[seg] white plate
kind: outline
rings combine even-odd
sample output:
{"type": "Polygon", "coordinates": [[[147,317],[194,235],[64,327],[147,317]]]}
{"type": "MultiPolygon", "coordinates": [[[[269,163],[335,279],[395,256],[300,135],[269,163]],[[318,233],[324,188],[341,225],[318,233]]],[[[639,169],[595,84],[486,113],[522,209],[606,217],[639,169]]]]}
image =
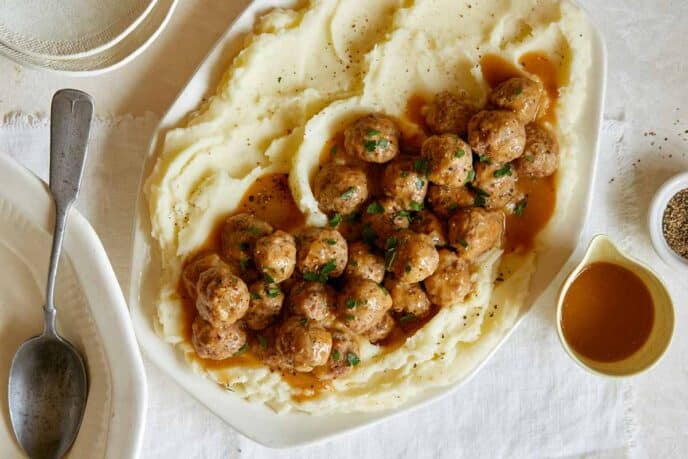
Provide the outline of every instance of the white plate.
{"type": "Polygon", "coordinates": [[[151,5],[151,9],[123,36],[119,40],[96,52],[81,56],[72,56],[59,58],[31,55],[18,51],[6,45],[0,41],[0,53],[22,65],[44,69],[71,76],[94,76],[121,67],[142,53],[159,35],[170,19],[178,0],[155,0],[151,5]]]}
{"type": "MultiPolygon", "coordinates": [[[[242,434],[264,445],[277,448],[297,446],[323,440],[379,421],[437,399],[452,392],[479,370],[513,331],[515,325],[467,376],[452,386],[430,390],[398,409],[372,413],[360,413],[320,416],[311,416],[299,413],[276,414],[264,406],[246,402],[221,388],[210,380],[193,373],[177,349],[159,337],[154,330],[152,319],[154,314],[160,266],[156,245],[152,241],[147,207],[141,188],[137,209],[129,302],[134,326],[140,345],[149,358],[193,396],[242,434]]],[[[590,193],[595,167],[602,115],[606,75],[605,48],[599,33],[595,31],[593,39],[593,51],[589,92],[580,123],[580,151],[589,152],[588,156],[579,158],[579,178],[576,184],[577,197],[570,205],[557,232],[557,248],[541,253],[526,305],[533,304],[555,277],[578,244],[582,230],[590,208],[590,193]]],[[[245,34],[250,33],[256,18],[273,6],[292,6],[294,2],[289,0],[255,0],[241,15],[217,43],[162,120],[155,133],[144,170],[144,179],[150,173],[167,131],[180,125],[188,114],[196,110],[201,100],[213,94],[220,77],[231,60],[243,47],[245,34]]],[[[528,311],[529,307],[520,313],[518,324],[528,311]]]]}
{"type": "Polygon", "coordinates": [[[84,57],[101,51],[117,43],[140,23],[154,6],[157,0],[100,0],[96,2],[92,0],[0,0],[0,41],[9,48],[30,56],[53,59],[84,57]]]}
{"type": "MultiPolygon", "coordinates": [[[[111,266],[97,235],[85,219],[76,211],[71,212],[65,239],[65,246],[58,274],[57,291],[58,329],[86,355],[89,377],[89,395],[83,423],[69,456],[77,458],[128,458],[137,456],[142,437],[146,398],[144,370],[124,299],[111,266]]],[[[0,411],[0,458],[22,457],[21,451],[15,442],[7,414],[7,379],[12,357],[21,342],[41,331],[42,323],[42,309],[54,214],[52,202],[43,182],[18,165],[5,154],[0,154],[0,264],[2,271],[0,278],[0,411]]]]}

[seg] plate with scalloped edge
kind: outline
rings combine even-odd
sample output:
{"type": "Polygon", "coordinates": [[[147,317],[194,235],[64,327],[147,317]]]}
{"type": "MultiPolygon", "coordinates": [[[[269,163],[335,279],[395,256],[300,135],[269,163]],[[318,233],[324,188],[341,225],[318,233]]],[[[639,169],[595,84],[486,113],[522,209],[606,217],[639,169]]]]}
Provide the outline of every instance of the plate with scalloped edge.
{"type": "Polygon", "coordinates": [[[202,102],[212,95],[226,68],[245,45],[246,38],[261,15],[273,7],[291,7],[294,1],[256,0],[241,14],[213,48],[161,121],[155,133],[144,169],[136,215],[132,271],[129,303],[136,333],[143,352],[175,381],[222,419],[246,436],[264,445],[275,448],[285,448],[318,442],[408,411],[452,393],[478,371],[501,346],[556,277],[578,244],[590,206],[592,181],[594,176],[605,89],[606,67],[605,47],[599,32],[586,20],[590,35],[590,64],[587,69],[587,97],[581,103],[581,114],[575,123],[580,143],[575,173],[576,195],[561,212],[558,224],[545,230],[551,240],[538,255],[538,261],[527,299],[513,327],[503,333],[462,378],[451,385],[428,390],[398,408],[386,411],[315,416],[294,412],[278,414],[261,404],[249,403],[228,392],[213,382],[193,372],[181,353],[157,334],[154,325],[157,285],[160,274],[160,253],[152,237],[147,205],[143,191],[144,182],[151,172],[162,146],[166,132],[183,124],[202,102]]]}

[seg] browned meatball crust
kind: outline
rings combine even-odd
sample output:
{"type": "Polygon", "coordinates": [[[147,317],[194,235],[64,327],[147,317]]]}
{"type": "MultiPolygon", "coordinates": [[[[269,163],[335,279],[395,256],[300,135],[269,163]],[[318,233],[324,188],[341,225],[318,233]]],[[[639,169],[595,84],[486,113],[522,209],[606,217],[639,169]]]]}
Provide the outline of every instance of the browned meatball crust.
{"type": "Polygon", "coordinates": [[[540,81],[535,80],[523,77],[517,77],[506,80],[493,89],[489,96],[489,102],[493,107],[504,110],[509,110],[515,113],[519,120],[524,124],[534,122],[542,105],[547,103],[547,98],[543,86],[540,81]]]}
{"type": "Polygon", "coordinates": [[[417,233],[425,234],[431,237],[434,245],[437,246],[441,246],[446,244],[446,235],[445,226],[442,220],[441,220],[433,213],[427,210],[423,210],[414,216],[410,229],[417,233]]]}
{"type": "Polygon", "coordinates": [[[361,333],[365,332],[375,325],[381,318],[392,306],[392,300],[389,292],[373,281],[360,279],[348,280],[339,295],[337,301],[337,311],[340,319],[353,333],[361,333]]]}
{"type": "Polygon", "coordinates": [[[359,207],[368,197],[368,187],[366,175],[363,170],[347,165],[336,164],[331,162],[323,166],[314,179],[313,191],[320,208],[324,213],[338,213],[346,215],[356,211],[359,207]]]}
{"type": "Polygon", "coordinates": [[[197,284],[197,292],[196,307],[200,316],[212,324],[216,325],[233,323],[243,317],[249,307],[249,295],[247,286],[241,279],[234,275],[227,269],[219,265],[205,270],[199,277],[197,284]]]}
{"type": "Polygon", "coordinates": [[[518,190],[517,186],[518,176],[516,170],[510,162],[503,165],[498,165],[490,163],[478,162],[475,167],[476,172],[475,187],[483,192],[483,196],[482,205],[487,209],[498,209],[503,208],[516,199],[518,195],[518,190]]]}
{"type": "Polygon", "coordinates": [[[392,298],[393,302],[392,310],[397,313],[402,314],[411,314],[417,318],[421,318],[425,316],[430,312],[431,304],[425,292],[419,283],[402,283],[390,277],[385,280],[385,286],[388,290],[392,298]]]}
{"type": "Polygon", "coordinates": [[[460,258],[454,253],[446,249],[439,250],[439,264],[435,273],[424,281],[425,288],[428,296],[431,302],[441,307],[451,306],[464,300],[467,294],[471,291],[472,285],[470,277],[469,263],[465,260],[460,258]]]}
{"type": "Polygon", "coordinates": [[[456,214],[448,221],[449,243],[456,248],[461,257],[469,261],[474,261],[491,249],[501,247],[503,239],[505,223],[504,213],[500,210],[490,211],[478,208],[474,208],[456,214]]]}
{"type": "Polygon", "coordinates": [[[472,163],[472,151],[470,146],[456,135],[452,134],[444,134],[436,136],[432,136],[426,139],[423,143],[421,151],[421,155],[428,161],[428,177],[433,183],[446,186],[454,187],[458,187],[462,186],[471,180],[473,168],[472,163]]]}
{"type": "Polygon", "coordinates": [[[383,191],[387,196],[396,200],[405,208],[409,208],[414,204],[422,204],[426,196],[428,185],[428,180],[424,173],[417,171],[416,165],[420,158],[406,157],[401,157],[389,163],[385,168],[382,180],[383,191]]]}
{"type": "Polygon", "coordinates": [[[279,283],[289,278],[293,274],[296,262],[296,244],[293,235],[277,229],[274,233],[256,240],[254,258],[257,269],[262,273],[272,279],[275,283],[279,283]]]}
{"type": "Polygon", "coordinates": [[[210,268],[220,266],[230,269],[228,265],[222,261],[218,255],[214,253],[207,253],[196,256],[186,263],[182,272],[182,283],[187,294],[194,302],[196,298],[196,286],[201,273],[210,268]]]}
{"type": "Polygon", "coordinates": [[[522,155],[525,144],[525,128],[513,112],[498,110],[492,111],[488,110],[479,112],[470,120],[468,128],[468,141],[474,152],[497,164],[501,164],[512,161],[522,155]]]}
{"type": "Polygon", "coordinates": [[[284,365],[300,372],[309,372],[315,367],[325,364],[329,358],[332,346],[332,337],[330,333],[317,323],[301,316],[292,316],[279,326],[276,333],[276,347],[278,354],[284,358],[284,365]]]}
{"type": "Polygon", "coordinates": [[[468,123],[470,119],[477,111],[476,107],[466,101],[464,97],[446,91],[437,95],[433,101],[424,108],[424,115],[426,123],[433,133],[438,134],[444,134],[448,133],[458,135],[462,137],[466,135],[468,123]]]}
{"type": "Polygon", "coordinates": [[[332,330],[332,350],[326,364],[315,368],[312,373],[319,379],[324,380],[329,380],[343,376],[350,372],[352,368],[360,363],[358,344],[354,335],[349,332],[338,330],[332,330]]]}
{"type": "Polygon", "coordinates": [[[395,123],[387,117],[377,114],[372,114],[359,119],[346,128],[344,133],[345,141],[345,148],[348,153],[364,161],[376,163],[384,163],[393,159],[399,153],[399,131],[395,123]]]}
{"type": "Polygon", "coordinates": [[[296,236],[297,244],[297,267],[306,280],[315,280],[319,275],[323,275],[323,282],[328,278],[338,277],[344,272],[348,258],[346,241],[336,229],[310,227],[299,231],[296,236]]]}
{"type": "Polygon", "coordinates": [[[349,245],[349,256],[345,274],[349,278],[353,278],[368,279],[378,283],[382,282],[385,272],[384,260],[381,256],[374,254],[366,243],[362,242],[354,242],[349,245]]]}
{"type": "Polygon", "coordinates": [[[390,265],[390,269],[394,274],[396,279],[404,283],[414,283],[422,281],[433,273],[437,267],[438,259],[438,253],[431,237],[425,234],[420,234],[409,231],[405,231],[397,237],[398,243],[393,247],[388,250],[388,259],[392,258],[390,265]],[[393,255],[389,254],[393,251],[393,255]]]}
{"type": "Polygon", "coordinates": [[[276,283],[267,283],[263,280],[259,280],[250,285],[249,292],[250,298],[249,307],[244,319],[248,327],[253,330],[263,330],[274,322],[280,313],[284,300],[284,294],[276,283]]]}
{"type": "Polygon", "coordinates": [[[524,153],[515,163],[517,169],[519,173],[525,176],[537,178],[549,176],[555,173],[559,166],[559,144],[553,132],[546,127],[536,124],[528,124],[526,127],[526,143],[524,153]]]}
{"type": "Polygon", "coordinates": [[[391,332],[395,326],[395,322],[392,316],[388,312],[382,316],[383,317],[366,332],[366,336],[371,343],[376,343],[385,339],[391,332]]]}
{"type": "Polygon", "coordinates": [[[336,296],[333,288],[325,284],[318,282],[299,281],[291,288],[288,299],[289,308],[295,314],[306,317],[310,320],[321,322],[327,321],[333,317],[333,312],[335,308],[336,296]]]}
{"type": "Polygon", "coordinates": [[[223,360],[232,357],[246,345],[246,333],[243,331],[238,323],[226,324],[216,326],[206,321],[199,315],[194,320],[192,326],[192,344],[198,356],[204,359],[219,360],[223,360]]]}
{"type": "Polygon", "coordinates": [[[256,241],[262,237],[271,234],[273,230],[272,226],[266,222],[248,213],[241,213],[231,216],[226,220],[221,233],[221,256],[234,268],[236,268],[237,273],[244,278],[247,273],[249,278],[255,278],[255,270],[253,264],[253,254],[256,241]]]}
{"type": "Polygon", "coordinates": [[[439,185],[431,184],[428,191],[428,202],[433,212],[437,215],[443,218],[448,218],[462,208],[474,206],[475,201],[475,196],[473,192],[465,186],[457,187],[447,187],[439,185]]]}

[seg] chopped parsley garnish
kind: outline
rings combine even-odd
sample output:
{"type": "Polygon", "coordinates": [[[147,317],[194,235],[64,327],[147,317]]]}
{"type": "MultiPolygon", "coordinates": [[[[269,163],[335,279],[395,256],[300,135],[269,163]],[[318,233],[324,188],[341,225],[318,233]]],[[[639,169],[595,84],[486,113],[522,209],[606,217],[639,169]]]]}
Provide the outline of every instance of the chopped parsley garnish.
{"type": "Polygon", "coordinates": [[[391,271],[391,268],[396,256],[396,249],[393,248],[388,250],[385,254],[385,270],[387,271],[391,271]]]}
{"type": "Polygon", "coordinates": [[[342,218],[342,217],[340,213],[335,213],[328,221],[328,225],[331,227],[335,227],[339,225],[340,222],[341,224],[342,218]]]}
{"type": "Polygon", "coordinates": [[[370,225],[366,224],[363,228],[362,233],[362,237],[364,241],[365,242],[369,244],[375,243],[374,242],[377,237],[377,235],[370,225]]]}
{"type": "Polygon", "coordinates": [[[301,326],[305,328],[308,325],[309,319],[305,317],[301,319],[300,318],[299,322],[301,326]]]}
{"type": "Polygon", "coordinates": [[[251,299],[258,300],[262,299],[261,298],[260,294],[256,292],[251,291],[250,294],[251,299]]]}
{"type": "Polygon", "coordinates": [[[348,309],[354,309],[359,303],[359,301],[355,299],[351,298],[350,298],[346,300],[345,304],[348,309]]]}
{"type": "Polygon", "coordinates": [[[488,157],[484,155],[478,155],[478,158],[479,162],[485,163],[488,164],[490,163],[490,161],[488,157]]]}
{"type": "Polygon", "coordinates": [[[367,214],[379,214],[384,212],[384,207],[378,202],[374,202],[370,204],[369,204],[366,210],[367,214]]]}
{"type": "Polygon", "coordinates": [[[234,356],[239,356],[247,352],[248,348],[248,344],[246,343],[244,343],[234,354],[234,356]]]}
{"type": "Polygon", "coordinates": [[[410,220],[411,219],[411,215],[409,211],[403,210],[402,210],[394,213],[394,218],[406,218],[410,220]]]}
{"type": "Polygon", "coordinates": [[[452,212],[456,210],[459,207],[457,203],[453,202],[447,206],[448,210],[452,212]]]}
{"type": "Polygon", "coordinates": [[[356,354],[352,352],[348,352],[346,358],[347,366],[355,366],[359,364],[360,363],[360,359],[359,358],[356,354]]]}
{"type": "Polygon", "coordinates": [[[329,274],[333,272],[336,268],[335,260],[331,260],[324,265],[323,264],[318,272],[307,272],[303,273],[304,280],[309,281],[315,282],[326,283],[329,278],[329,274]]]}
{"type": "Polygon", "coordinates": [[[364,142],[364,148],[369,152],[374,152],[377,146],[377,141],[373,140],[369,140],[364,142]]]}
{"type": "Polygon", "coordinates": [[[246,271],[248,267],[249,259],[245,258],[243,258],[239,260],[240,268],[242,271],[246,271]]]}
{"type": "Polygon", "coordinates": [[[413,211],[419,211],[423,210],[423,205],[424,204],[413,201],[412,200],[409,204],[409,208],[413,211]]]}
{"type": "Polygon", "coordinates": [[[336,154],[338,149],[337,145],[333,145],[330,150],[330,154],[334,155],[336,154]]]}
{"type": "Polygon", "coordinates": [[[262,230],[254,226],[250,226],[245,230],[248,232],[253,235],[258,236],[262,236],[263,232],[262,230]]]}
{"type": "Polygon", "coordinates": [[[525,157],[524,157],[526,161],[530,162],[534,162],[535,159],[533,155],[525,155],[525,157]]]}
{"type": "Polygon", "coordinates": [[[465,155],[465,151],[462,149],[458,149],[455,153],[455,157],[457,158],[461,158],[465,155]]]}
{"type": "Polygon", "coordinates": [[[519,217],[522,216],[527,205],[527,198],[522,198],[524,199],[519,200],[514,208],[514,214],[519,217]]]}
{"type": "Polygon", "coordinates": [[[389,295],[389,292],[385,286],[381,284],[378,284],[379,288],[387,295],[389,295]]]}
{"type": "Polygon", "coordinates": [[[329,245],[336,245],[337,243],[337,241],[336,240],[327,238],[323,240],[329,245]]]}
{"type": "Polygon", "coordinates": [[[274,279],[267,273],[263,273],[263,278],[264,282],[268,284],[272,284],[274,283],[274,279]]]}
{"type": "Polygon", "coordinates": [[[420,178],[417,178],[416,181],[416,188],[419,190],[423,190],[423,189],[425,185],[425,181],[420,178]]]}
{"type": "Polygon", "coordinates": [[[269,287],[265,289],[265,291],[268,296],[268,297],[273,298],[279,297],[282,293],[280,289],[276,287],[269,287]]]}
{"type": "Polygon", "coordinates": [[[466,178],[466,183],[471,182],[475,177],[475,171],[472,169],[468,171],[466,178]]]}
{"type": "Polygon", "coordinates": [[[388,140],[383,138],[383,139],[378,140],[377,145],[377,147],[382,148],[387,148],[389,144],[389,142],[388,140]]]}
{"type": "Polygon", "coordinates": [[[402,323],[406,323],[411,322],[417,320],[417,318],[415,314],[411,313],[409,313],[402,315],[399,319],[399,321],[402,323]]]}
{"type": "Polygon", "coordinates": [[[342,193],[340,197],[344,200],[350,200],[354,195],[356,191],[356,187],[350,186],[342,193]]]}
{"type": "Polygon", "coordinates": [[[407,171],[401,171],[400,176],[401,178],[405,178],[409,176],[409,172],[407,171]]]}
{"type": "Polygon", "coordinates": [[[332,352],[332,358],[334,361],[338,361],[341,359],[341,355],[339,351],[336,350],[332,352]]]}
{"type": "Polygon", "coordinates": [[[416,159],[414,162],[414,170],[419,173],[427,175],[429,168],[429,162],[427,158],[419,158],[421,159],[416,159]]]}
{"type": "Polygon", "coordinates": [[[407,274],[408,273],[411,271],[411,267],[410,264],[406,264],[404,270],[407,274]]]}
{"type": "Polygon", "coordinates": [[[495,171],[494,172],[493,174],[495,178],[500,178],[506,176],[512,176],[511,165],[508,163],[501,168],[495,171]]]}
{"type": "Polygon", "coordinates": [[[367,133],[367,137],[371,137],[376,136],[380,134],[380,131],[373,129],[369,129],[367,133]]]}
{"type": "Polygon", "coordinates": [[[352,314],[348,314],[345,316],[345,320],[348,321],[350,321],[355,319],[355,316],[351,315],[352,314]]]}
{"type": "Polygon", "coordinates": [[[260,334],[258,334],[257,337],[259,344],[262,349],[267,349],[268,343],[267,338],[260,334]]]}
{"type": "Polygon", "coordinates": [[[519,86],[515,88],[513,92],[513,95],[520,95],[522,92],[522,87],[519,86]]]}
{"type": "Polygon", "coordinates": [[[281,76],[277,78],[278,83],[280,83],[282,81],[282,77],[281,76]]]}
{"type": "Polygon", "coordinates": [[[489,193],[488,193],[481,189],[477,187],[473,186],[472,188],[473,190],[476,194],[474,201],[474,206],[479,207],[484,207],[486,203],[486,198],[490,196],[489,193]]]}
{"type": "Polygon", "coordinates": [[[387,250],[396,248],[397,247],[399,242],[397,238],[393,237],[389,237],[386,239],[385,246],[387,250]]]}
{"type": "Polygon", "coordinates": [[[465,239],[461,238],[459,238],[456,242],[460,245],[465,249],[467,249],[469,244],[468,243],[465,239]]]}

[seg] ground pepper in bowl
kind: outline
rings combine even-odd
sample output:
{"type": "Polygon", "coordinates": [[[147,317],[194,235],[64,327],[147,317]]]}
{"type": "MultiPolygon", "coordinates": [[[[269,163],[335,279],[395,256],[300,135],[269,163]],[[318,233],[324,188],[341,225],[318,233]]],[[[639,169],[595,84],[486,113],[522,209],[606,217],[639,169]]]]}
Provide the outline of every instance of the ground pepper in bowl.
{"type": "Polygon", "coordinates": [[[688,259],[688,187],[676,193],[668,202],[663,215],[662,226],[663,235],[667,243],[671,249],[683,258],[688,259]]]}

